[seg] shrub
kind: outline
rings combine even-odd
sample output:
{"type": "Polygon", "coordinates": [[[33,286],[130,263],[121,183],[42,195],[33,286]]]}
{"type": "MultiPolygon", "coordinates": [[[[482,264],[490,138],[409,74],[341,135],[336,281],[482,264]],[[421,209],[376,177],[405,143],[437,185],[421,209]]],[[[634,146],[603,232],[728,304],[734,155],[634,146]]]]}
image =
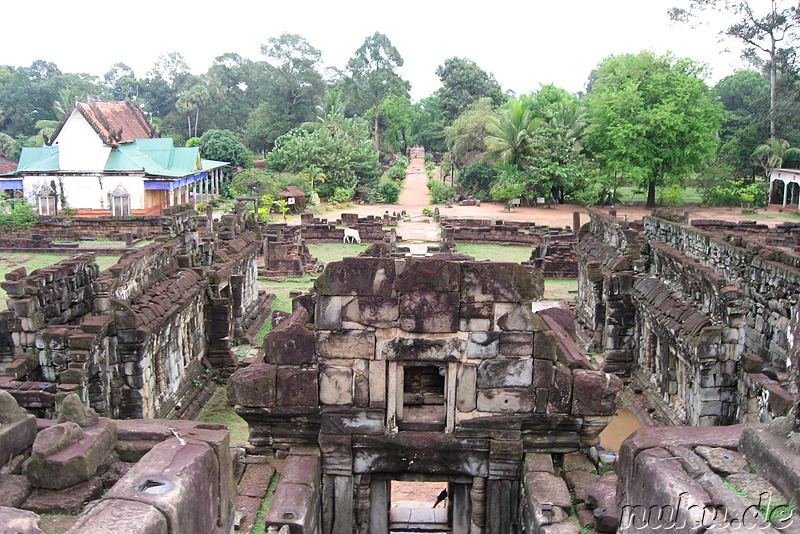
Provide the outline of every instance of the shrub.
{"type": "Polygon", "coordinates": [[[491,189],[490,193],[493,199],[501,201],[508,201],[514,198],[519,198],[525,190],[526,184],[521,182],[503,181],[498,181],[491,189]]]}
{"type": "Polygon", "coordinates": [[[380,182],[377,191],[378,200],[383,203],[390,204],[397,204],[401,190],[401,189],[396,183],[390,180],[380,182]]]}
{"type": "Polygon", "coordinates": [[[346,188],[338,187],[334,189],[333,195],[330,198],[331,201],[342,202],[346,202],[352,200],[355,195],[355,190],[352,188],[346,188]]]}
{"type": "Polygon", "coordinates": [[[461,185],[464,195],[479,195],[489,190],[491,185],[497,179],[497,170],[492,166],[482,163],[475,163],[464,168],[458,174],[457,180],[461,185]]]}
{"type": "Polygon", "coordinates": [[[435,179],[430,179],[427,183],[431,196],[431,204],[441,204],[451,202],[453,199],[455,194],[452,188],[435,179]]]}

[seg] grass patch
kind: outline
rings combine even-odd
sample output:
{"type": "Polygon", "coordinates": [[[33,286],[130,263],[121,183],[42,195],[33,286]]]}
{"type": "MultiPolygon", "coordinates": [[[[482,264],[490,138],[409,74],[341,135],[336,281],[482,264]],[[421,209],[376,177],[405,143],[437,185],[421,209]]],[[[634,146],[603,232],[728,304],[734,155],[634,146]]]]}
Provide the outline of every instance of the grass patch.
{"type": "Polygon", "coordinates": [[[276,299],[273,301],[272,310],[279,310],[291,313],[291,299],[289,295],[292,290],[299,290],[306,292],[313,284],[315,277],[306,274],[302,277],[296,278],[288,278],[284,281],[280,282],[274,281],[259,281],[258,284],[259,289],[264,289],[268,292],[276,295],[276,299]]]}
{"type": "Polygon", "coordinates": [[[266,534],[265,518],[266,514],[270,507],[272,502],[279,477],[279,473],[276,472],[269,486],[267,494],[263,500],[261,507],[256,517],[251,534],[266,534]]]}
{"type": "Polygon", "coordinates": [[[77,522],[78,516],[54,513],[48,514],[39,514],[39,528],[47,534],[62,534],[66,532],[77,522]]]}
{"type": "Polygon", "coordinates": [[[355,243],[318,243],[308,245],[308,249],[312,256],[327,263],[340,260],[345,257],[352,257],[357,256],[369,246],[369,243],[363,243],[359,244],[355,243]]]}
{"type": "Polygon", "coordinates": [[[473,257],[478,261],[487,260],[518,263],[529,260],[534,247],[524,246],[496,245],[492,244],[473,244],[459,243],[456,247],[457,252],[469,255],[473,257]]]}
{"type": "Polygon", "coordinates": [[[249,435],[248,426],[244,420],[236,414],[234,407],[230,405],[227,399],[227,392],[224,386],[218,387],[213,396],[201,411],[197,419],[199,422],[214,423],[218,423],[226,425],[230,434],[231,446],[247,445],[249,435]]]}
{"type": "Polygon", "coordinates": [[[572,301],[576,300],[576,293],[578,289],[578,280],[549,279],[545,279],[544,292],[543,298],[547,300],[568,300],[572,301]]]}

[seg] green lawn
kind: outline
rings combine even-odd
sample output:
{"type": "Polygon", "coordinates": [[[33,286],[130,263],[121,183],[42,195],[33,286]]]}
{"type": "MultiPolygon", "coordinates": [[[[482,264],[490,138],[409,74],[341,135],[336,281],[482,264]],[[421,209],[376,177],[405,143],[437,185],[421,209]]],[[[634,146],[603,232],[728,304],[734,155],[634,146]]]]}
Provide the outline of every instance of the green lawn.
{"type": "Polygon", "coordinates": [[[200,422],[225,424],[230,432],[230,445],[235,446],[247,445],[249,434],[247,423],[235,412],[234,407],[230,405],[227,399],[227,392],[225,387],[219,386],[212,397],[209,401],[202,409],[197,419],[200,422]]]}
{"type": "Polygon", "coordinates": [[[469,255],[473,257],[478,261],[487,260],[502,262],[510,262],[519,263],[529,260],[534,247],[526,246],[515,246],[484,244],[472,244],[458,243],[456,246],[456,252],[469,255]]]}
{"type": "Polygon", "coordinates": [[[576,293],[578,288],[578,280],[545,279],[545,286],[543,298],[547,300],[564,300],[575,301],[577,297],[576,293]]]}
{"type": "Polygon", "coordinates": [[[369,243],[363,243],[359,244],[353,243],[320,243],[316,244],[309,244],[308,249],[314,257],[327,263],[340,260],[344,257],[350,257],[357,256],[369,246],[369,243]]]}

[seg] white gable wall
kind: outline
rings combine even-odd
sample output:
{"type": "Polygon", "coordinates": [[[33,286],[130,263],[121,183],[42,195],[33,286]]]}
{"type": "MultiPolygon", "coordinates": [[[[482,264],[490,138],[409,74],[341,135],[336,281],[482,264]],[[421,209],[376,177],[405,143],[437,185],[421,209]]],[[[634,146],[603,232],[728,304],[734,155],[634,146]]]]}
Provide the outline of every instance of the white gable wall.
{"type": "MultiPolygon", "coordinates": [[[[126,190],[130,197],[130,209],[144,209],[144,178],[143,174],[132,175],[108,176],[97,174],[75,174],[63,176],[23,176],[23,186],[25,200],[33,205],[37,204],[36,195],[42,185],[49,186],[52,180],[56,185],[56,195],[60,195],[62,183],[68,207],[79,209],[99,209],[110,210],[109,195],[120,185],[126,190]]],[[[59,201],[59,210],[63,207],[59,201]]]]}
{"type": "Polygon", "coordinates": [[[59,166],[62,171],[104,171],[112,147],[105,145],[99,136],[76,107],[75,107],[52,145],[59,147],[59,166]]]}

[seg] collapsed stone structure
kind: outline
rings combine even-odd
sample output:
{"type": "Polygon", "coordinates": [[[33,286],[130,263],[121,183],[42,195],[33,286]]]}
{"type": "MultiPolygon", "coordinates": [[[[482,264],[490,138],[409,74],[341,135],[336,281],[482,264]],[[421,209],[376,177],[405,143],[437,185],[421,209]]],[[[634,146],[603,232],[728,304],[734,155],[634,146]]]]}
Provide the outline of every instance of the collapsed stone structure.
{"type": "Polygon", "coordinates": [[[206,368],[236,366],[230,347],[230,340],[244,335],[251,322],[266,320],[260,305],[267,297],[256,290],[256,260],[262,239],[256,227],[247,227],[245,210],[223,217],[215,239],[199,239],[196,213],[187,207],[169,208],[162,219],[163,233],[154,243],[127,253],[117,264],[100,274],[92,254],[83,254],[28,274],[22,268],[7,274],[2,285],[9,297],[9,310],[0,315],[0,388],[9,391],[23,407],[43,417],[52,415],[58,399],[72,391],[99,414],[116,418],[160,417],[169,414],[191,390],[206,368]]]}
{"type": "Polygon", "coordinates": [[[772,230],[763,225],[694,221],[690,226],[686,216],[658,210],[637,224],[594,210],[589,210],[591,222],[582,229],[578,252],[581,261],[577,313],[593,336],[594,347],[605,352],[604,370],[634,377],[669,423],[705,426],[724,425],[739,422],[766,422],[788,413],[797,394],[796,381],[800,356],[795,348],[800,338],[797,309],[800,286],[800,260],[795,253],[799,224],[783,224],[772,230]]]}
{"type": "MultiPolygon", "coordinates": [[[[446,256],[427,258],[358,257],[331,263],[316,281],[314,294],[297,297],[293,314],[265,337],[263,355],[230,378],[228,395],[250,427],[251,452],[289,453],[266,523],[274,527],[289,526],[291,532],[337,534],[357,532],[383,534],[388,531],[391,480],[426,480],[447,483],[452,513],[450,527],[454,533],[504,533],[533,531],[553,520],[552,502],[546,503],[538,486],[553,476],[535,454],[587,450],[615,412],[621,380],[598,370],[580,352],[555,312],[532,312],[532,303],[541,297],[543,279],[519,264],[480,262],[446,256]]],[[[568,517],[562,509],[556,522],[568,517]]]]}
{"type": "Polygon", "coordinates": [[[339,219],[332,221],[315,217],[309,213],[301,214],[301,228],[303,239],[311,243],[331,241],[336,242],[342,242],[344,235],[344,226],[358,231],[362,241],[370,242],[393,241],[394,228],[390,228],[386,231],[385,227],[396,227],[400,218],[396,215],[391,215],[387,212],[381,217],[370,215],[363,218],[353,213],[342,213],[339,219]]]}
{"type": "Polygon", "coordinates": [[[37,419],[18,406],[10,394],[0,389],[0,450],[7,454],[0,477],[0,528],[5,532],[40,534],[37,514],[52,513],[80,515],[68,534],[104,534],[113,532],[181,534],[191,532],[227,534],[231,532],[234,519],[235,474],[236,458],[232,456],[228,433],[224,425],[160,420],[113,421],[85,408],[76,394],[68,394],[60,405],[58,420],[37,419]]]}

